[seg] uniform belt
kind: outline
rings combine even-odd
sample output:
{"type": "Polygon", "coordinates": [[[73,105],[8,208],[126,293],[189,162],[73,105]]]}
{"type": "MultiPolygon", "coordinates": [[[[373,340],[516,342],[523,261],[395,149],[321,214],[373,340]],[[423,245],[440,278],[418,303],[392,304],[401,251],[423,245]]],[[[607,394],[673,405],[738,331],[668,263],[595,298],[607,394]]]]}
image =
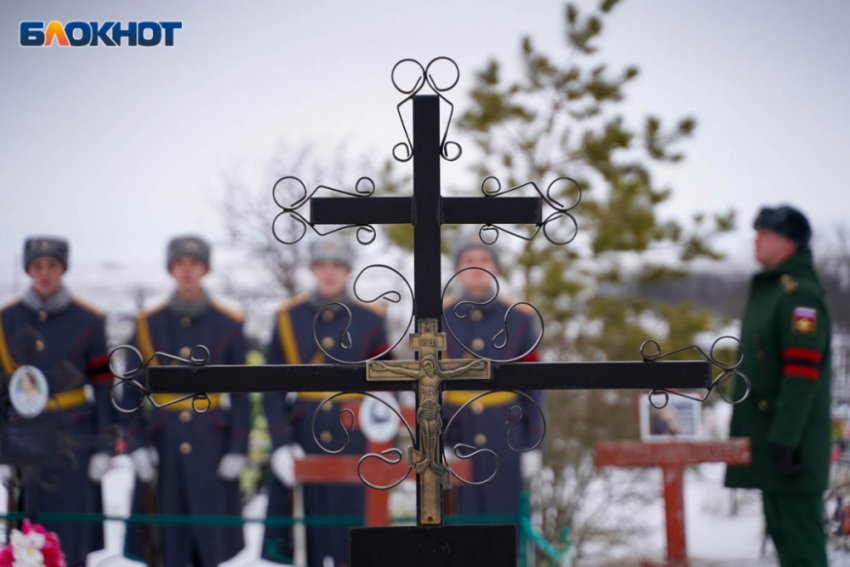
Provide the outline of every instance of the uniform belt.
{"type": "Polygon", "coordinates": [[[84,387],[71,390],[52,394],[49,398],[45,407],[44,411],[49,412],[65,411],[86,405],[88,402],[84,387]]]}
{"type": "MultiPolygon", "coordinates": [[[[171,411],[178,411],[193,410],[192,399],[189,398],[177,403],[173,403],[160,409],[171,411]]],[[[181,398],[186,394],[156,394],[154,397],[155,402],[159,405],[168,403],[181,398]]],[[[210,404],[208,409],[212,410],[221,408],[221,397],[219,393],[209,393],[210,404]]],[[[206,408],[206,400],[203,398],[194,403],[200,412],[206,408]]]]}
{"type": "MultiPolygon", "coordinates": [[[[331,396],[332,396],[340,392],[297,392],[297,401],[309,401],[320,402],[331,396]]],[[[334,398],[334,402],[354,401],[363,399],[362,394],[345,394],[334,398]]]]}
{"type": "MultiPolygon", "coordinates": [[[[485,407],[492,407],[503,406],[516,401],[518,395],[512,392],[495,392],[477,400],[475,404],[480,404],[485,407]]],[[[477,395],[483,393],[483,391],[459,391],[450,391],[444,392],[443,398],[445,404],[457,406],[461,406],[477,395]]]]}

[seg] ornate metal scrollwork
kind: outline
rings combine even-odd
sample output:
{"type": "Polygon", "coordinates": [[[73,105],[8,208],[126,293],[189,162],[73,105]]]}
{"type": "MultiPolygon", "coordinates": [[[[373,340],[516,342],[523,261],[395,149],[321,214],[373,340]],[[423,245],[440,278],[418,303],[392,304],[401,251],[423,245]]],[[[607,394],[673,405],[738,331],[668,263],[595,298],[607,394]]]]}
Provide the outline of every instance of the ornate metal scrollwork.
{"type": "Polygon", "coordinates": [[[415,150],[401,111],[402,106],[412,99],[427,84],[439,98],[449,105],[450,111],[447,123],[441,139],[440,150],[442,158],[452,162],[456,160],[462,155],[462,147],[456,142],[446,140],[453,116],[454,106],[443,94],[456,86],[460,75],[459,68],[455,61],[448,57],[442,56],[432,59],[425,68],[418,61],[408,58],[402,59],[394,65],[391,74],[391,79],[394,86],[398,91],[406,96],[397,106],[397,111],[405,134],[406,142],[400,142],[393,147],[392,152],[393,156],[397,161],[406,162],[412,158],[415,150]],[[406,64],[415,65],[420,70],[412,87],[407,89],[400,86],[396,76],[397,69],[406,64]],[[446,62],[454,67],[454,80],[445,85],[441,86],[430,72],[433,65],[441,62],[446,62]],[[403,149],[405,153],[401,154],[397,153],[403,149]]]}
{"type": "Polygon", "coordinates": [[[121,413],[132,413],[139,410],[147,399],[155,408],[159,409],[191,399],[192,409],[197,413],[204,413],[210,409],[212,402],[209,394],[204,393],[188,394],[165,403],[158,403],[146,385],[136,379],[145,374],[149,366],[160,357],[194,366],[205,366],[210,360],[210,351],[204,345],[197,345],[191,349],[189,357],[185,358],[162,352],[156,352],[146,360],[138,349],[130,345],[122,345],[115,348],[110,352],[108,360],[110,371],[118,380],[113,386],[110,393],[110,397],[113,407],[121,413]],[[122,407],[116,398],[116,393],[121,385],[139,394],[139,402],[131,408],[122,407]],[[138,363],[137,367],[129,369],[126,358],[124,367],[119,370],[116,366],[115,354],[122,351],[134,355],[138,363]],[[197,405],[200,400],[206,401],[206,407],[197,405]]]}
{"type": "Polygon", "coordinates": [[[548,241],[554,245],[563,246],[573,241],[578,233],[578,222],[570,212],[577,207],[581,201],[582,191],[577,181],[569,177],[564,176],[557,178],[550,183],[545,193],[532,180],[503,191],[500,180],[494,176],[488,176],[482,181],[481,190],[485,196],[494,198],[505,195],[529,186],[534,188],[538,195],[555,211],[550,214],[540,223],[536,225],[536,229],[529,237],[510,230],[498,225],[490,224],[482,226],[479,230],[479,235],[482,241],[488,244],[492,244],[496,242],[502,232],[526,241],[531,241],[541,232],[548,241]],[[554,186],[560,182],[568,182],[574,186],[577,191],[576,201],[569,206],[565,206],[551,195],[554,186]],[[561,240],[556,238],[549,232],[549,225],[564,219],[569,219],[573,225],[571,237],[561,240]],[[495,182],[496,188],[488,188],[489,182],[495,182]]]}
{"type": "MultiPolygon", "coordinates": [[[[463,443],[454,444],[453,450],[454,456],[461,460],[471,459],[482,453],[490,454],[495,460],[495,467],[492,473],[485,479],[481,481],[475,481],[461,477],[451,468],[445,456],[445,446],[443,446],[443,460],[446,467],[457,480],[469,485],[482,485],[492,480],[498,473],[500,466],[500,461],[498,455],[490,449],[480,448],[463,443]],[[462,453],[460,449],[472,451],[467,453],[462,453]]],[[[545,435],[547,426],[544,412],[537,402],[533,397],[523,391],[513,390],[511,392],[523,397],[532,403],[540,416],[542,424],[542,432],[536,442],[529,447],[523,448],[516,447],[510,437],[525,416],[521,406],[515,404],[510,407],[506,416],[506,425],[510,423],[510,418],[516,408],[519,413],[519,417],[507,431],[507,445],[515,452],[519,453],[528,452],[536,449],[541,445],[545,435]]],[[[458,416],[468,407],[475,402],[486,396],[497,393],[497,391],[487,391],[479,394],[466,401],[450,418],[444,430],[444,438],[448,438],[450,429],[458,416]]]]}
{"type": "Polygon", "coordinates": [[[324,236],[351,228],[357,228],[356,235],[358,242],[364,245],[372,244],[376,237],[376,230],[370,224],[352,224],[339,227],[323,232],[319,231],[315,224],[306,219],[298,210],[305,205],[321,190],[359,198],[367,198],[373,195],[375,191],[375,183],[371,178],[364,176],[357,180],[354,191],[347,191],[334,188],[324,185],[318,185],[313,191],[308,194],[305,184],[298,178],[293,176],[284,176],[276,181],[273,187],[272,195],[275,202],[281,210],[276,216],[272,224],[272,231],[275,238],[284,245],[291,245],[297,243],[305,237],[308,226],[317,235],[324,236]],[[290,218],[300,225],[298,237],[291,241],[281,237],[278,232],[278,222],[284,218],[290,218]],[[278,190],[283,191],[287,182],[297,183],[301,188],[301,195],[289,204],[283,204],[278,196],[278,190]]]}
{"type": "MultiPolygon", "coordinates": [[[[336,449],[328,448],[321,442],[316,434],[316,420],[325,405],[339,397],[355,394],[375,399],[390,409],[405,427],[412,441],[414,448],[416,447],[416,437],[412,428],[397,409],[378,396],[367,392],[357,392],[353,393],[339,392],[327,397],[319,404],[314,412],[311,424],[311,434],[316,445],[324,452],[330,454],[339,454],[348,447],[350,440],[350,433],[353,429],[355,419],[353,411],[347,408],[341,409],[338,415],[338,420],[345,440],[342,446],[336,449]],[[344,420],[345,414],[351,419],[347,429],[344,420]]],[[[399,464],[404,456],[399,448],[392,448],[379,453],[369,453],[361,457],[358,463],[358,476],[365,485],[378,490],[388,490],[397,486],[407,478],[414,467],[410,465],[407,472],[396,481],[388,485],[378,485],[371,482],[363,475],[361,467],[366,460],[374,458],[391,465],[399,464]],[[391,454],[395,455],[395,460],[386,456],[391,454]]]]}
{"type": "Polygon", "coordinates": [[[651,362],[663,359],[685,351],[695,350],[721,372],[712,382],[705,395],[701,397],[686,394],[672,390],[662,389],[654,389],[648,394],[650,404],[657,409],[663,409],[668,403],[670,394],[689,399],[698,402],[703,402],[708,398],[712,391],[717,390],[718,396],[726,402],[734,405],[742,402],[747,399],[750,393],[751,383],[748,377],[738,370],[744,359],[743,345],[739,339],[726,335],[715,340],[708,354],[696,345],[682,348],[662,354],[659,344],[653,340],[646,340],[640,347],[641,356],[645,362],[651,362]],[[729,339],[737,342],[740,355],[737,361],[733,364],[726,363],[715,357],[715,350],[719,342],[725,339],[729,339]],[[738,377],[744,380],[745,386],[744,394],[737,400],[732,400],[725,397],[720,387],[724,383],[734,377],[738,377]],[[647,346],[652,346],[655,352],[651,354],[647,352],[647,346]],[[658,403],[654,397],[661,397],[664,402],[658,403]]]}
{"type": "MultiPolygon", "coordinates": [[[[544,336],[544,321],[541,313],[533,304],[523,301],[518,301],[509,306],[504,316],[503,327],[491,340],[492,346],[498,350],[504,349],[508,343],[510,332],[508,326],[508,319],[513,310],[523,305],[533,309],[537,316],[539,324],[538,336],[530,348],[518,356],[508,359],[489,359],[481,356],[460,341],[452,329],[444,309],[442,316],[446,329],[455,341],[468,353],[476,358],[496,362],[507,363],[521,360],[530,354],[538,347],[544,336]],[[499,339],[504,335],[504,339],[499,343],[499,339]]],[[[446,294],[452,282],[462,273],[471,270],[481,271],[489,275],[493,280],[495,289],[491,297],[483,301],[463,300],[457,303],[452,310],[454,316],[458,319],[465,319],[476,306],[485,306],[490,304],[498,298],[500,291],[500,285],[495,275],[485,269],[477,267],[469,267],[456,272],[449,280],[444,287],[441,296],[443,305],[445,305],[446,294]],[[468,306],[470,308],[461,315],[460,310],[468,306]]]]}
{"type": "MultiPolygon", "coordinates": [[[[347,321],[340,334],[339,345],[344,350],[350,350],[353,345],[349,329],[353,320],[353,316],[349,307],[340,302],[330,302],[315,312],[312,322],[312,331],[314,342],[319,350],[328,358],[341,364],[353,365],[365,363],[382,357],[391,351],[406,338],[415,317],[415,313],[412,307],[408,322],[403,332],[395,342],[384,351],[368,359],[352,361],[342,360],[330,354],[324,347],[318,337],[316,332],[317,322],[324,311],[334,307],[341,307],[347,315],[347,321]]],[[[391,271],[402,280],[410,293],[411,301],[411,306],[415,305],[415,299],[412,287],[406,278],[397,270],[385,264],[372,264],[362,269],[355,279],[352,289],[356,299],[362,303],[374,303],[382,299],[391,303],[399,303],[402,298],[401,293],[395,290],[384,291],[372,299],[364,299],[358,291],[358,284],[362,276],[369,270],[375,268],[381,268],[391,271]]]]}

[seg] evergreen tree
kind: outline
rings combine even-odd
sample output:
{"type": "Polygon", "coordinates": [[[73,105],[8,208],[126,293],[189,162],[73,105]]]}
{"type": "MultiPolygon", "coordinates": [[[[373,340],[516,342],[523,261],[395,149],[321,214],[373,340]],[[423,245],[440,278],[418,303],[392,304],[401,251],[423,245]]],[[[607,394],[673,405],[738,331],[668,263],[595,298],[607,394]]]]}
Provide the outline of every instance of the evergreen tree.
{"type": "MultiPolygon", "coordinates": [[[[720,260],[721,254],[712,247],[712,237],[734,228],[734,212],[709,216],[697,213],[689,223],[659,218],[658,207],[672,196],[672,188],[660,187],[653,174],[655,167],[679,163],[685,158],[678,146],[695,133],[696,119],[687,116],[668,127],[657,116],[649,116],[635,127],[618,111],[628,85],[640,75],[637,66],[613,71],[599,57],[598,41],[617,0],[604,0],[594,12],[584,15],[571,3],[564,10],[566,53],[548,55],[536,49],[530,36],[521,39],[522,74],[513,78],[506,77],[499,62],[492,59],[477,71],[468,109],[462,115],[458,126],[471,136],[481,156],[472,167],[481,180],[494,175],[506,190],[533,180],[543,191],[555,180],[566,176],[579,182],[582,202],[572,211],[579,227],[578,237],[567,246],[554,246],[541,236],[524,244],[513,275],[524,287],[525,298],[542,310],[546,321],[545,358],[556,360],[634,360],[640,358],[640,345],[645,339],[656,338],[665,352],[694,344],[699,334],[713,329],[715,318],[709,310],[698,310],[689,303],[667,304],[656,302],[638,293],[639,286],[683,276],[694,259],[720,260]]],[[[601,517],[588,508],[587,496],[601,473],[590,465],[595,440],[637,438],[635,396],[646,393],[620,392],[550,392],[547,458],[556,476],[547,488],[549,505],[543,510],[547,535],[554,540],[563,527],[570,527],[579,550],[588,539],[607,532],[601,517]]],[[[567,205],[579,197],[576,185],[564,180],[552,184],[552,197],[567,205]]],[[[575,227],[563,216],[549,232],[566,239],[575,227]]],[[[517,226],[509,229],[530,237],[534,228],[517,226]]],[[[497,181],[489,180],[486,189],[495,190],[497,181]]],[[[617,498],[630,497],[619,490],[617,498]]],[[[627,523],[619,531],[629,531],[627,523]]]]}

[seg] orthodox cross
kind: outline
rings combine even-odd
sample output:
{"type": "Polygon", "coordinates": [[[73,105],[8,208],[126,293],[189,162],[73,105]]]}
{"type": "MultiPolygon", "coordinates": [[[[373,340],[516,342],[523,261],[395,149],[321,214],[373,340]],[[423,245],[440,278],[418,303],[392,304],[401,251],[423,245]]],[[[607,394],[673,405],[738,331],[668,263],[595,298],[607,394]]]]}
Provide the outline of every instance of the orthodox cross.
{"type": "Polygon", "coordinates": [[[410,346],[417,356],[415,361],[373,361],[363,364],[288,365],[269,366],[206,366],[202,359],[185,360],[186,366],[150,366],[142,363],[133,372],[118,376],[145,393],[182,393],[196,400],[213,393],[342,391],[367,395],[375,391],[412,391],[417,393],[416,432],[411,431],[414,445],[407,454],[409,467],[418,475],[417,525],[438,526],[442,524],[442,489],[450,483],[442,453],[440,400],[442,390],[521,390],[646,389],[665,393],[671,389],[712,389],[711,366],[715,360],[652,362],[660,354],[632,362],[511,363],[478,359],[446,360],[440,357],[446,346],[446,335],[440,330],[443,314],[440,237],[442,224],[471,224],[506,232],[499,224],[531,224],[548,237],[546,226],[550,221],[568,215],[569,210],[538,190],[539,197],[494,198],[529,184],[504,191],[488,191],[482,185],[483,197],[451,197],[441,195],[440,176],[441,159],[452,161],[460,156],[459,146],[440,133],[440,103],[452,104],[441,94],[458,82],[447,87],[438,85],[429,70],[435,62],[452,60],[437,58],[424,68],[412,59],[399,62],[418,65],[423,74],[411,89],[396,88],[407,96],[400,105],[412,100],[413,132],[412,141],[402,120],[407,142],[398,143],[393,153],[399,161],[413,160],[413,195],[409,197],[371,197],[371,191],[345,192],[322,186],[290,205],[277,205],[290,217],[321,235],[338,229],[322,233],[315,227],[344,225],[357,228],[358,241],[363,233],[374,238],[374,224],[411,224],[414,230],[414,277],[413,306],[418,333],[410,336],[410,346]],[[330,189],[356,198],[325,198],[312,196],[320,189],[330,189]],[[296,210],[311,201],[309,221],[296,210]],[[543,203],[556,208],[556,212],[543,219],[543,203]],[[417,94],[427,84],[435,95],[417,94]],[[400,147],[407,151],[401,158],[395,153],[400,147]],[[457,147],[457,155],[449,156],[451,146],[457,147]],[[143,375],[141,383],[133,379],[143,375]]]}

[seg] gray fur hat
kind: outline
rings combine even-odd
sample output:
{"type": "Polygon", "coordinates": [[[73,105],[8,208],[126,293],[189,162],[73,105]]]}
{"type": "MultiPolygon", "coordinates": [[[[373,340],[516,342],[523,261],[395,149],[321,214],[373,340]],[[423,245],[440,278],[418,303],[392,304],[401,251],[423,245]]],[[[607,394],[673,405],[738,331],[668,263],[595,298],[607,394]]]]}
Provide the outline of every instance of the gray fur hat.
{"type": "Polygon", "coordinates": [[[169,242],[167,250],[167,269],[169,270],[174,260],[180,256],[187,256],[195,258],[203,262],[209,270],[211,266],[210,260],[211,252],[211,248],[208,242],[202,238],[194,235],[186,235],[173,238],[169,242]]]}
{"type": "Polygon", "coordinates": [[[478,232],[474,232],[463,236],[459,238],[454,250],[454,266],[457,266],[461,255],[466,251],[472,249],[479,248],[490,252],[498,269],[501,269],[500,262],[501,247],[495,243],[488,244],[481,240],[478,232]]]}
{"type": "Polygon", "coordinates": [[[352,270],[353,251],[348,242],[339,238],[333,237],[324,237],[313,241],[310,245],[310,263],[311,267],[318,263],[327,261],[341,264],[352,270]]]}
{"type": "Polygon", "coordinates": [[[66,271],[68,269],[69,247],[68,241],[64,238],[52,236],[34,236],[26,239],[24,243],[24,247],[23,262],[25,271],[27,271],[30,263],[36,258],[44,256],[52,257],[58,260],[66,271]]]}

